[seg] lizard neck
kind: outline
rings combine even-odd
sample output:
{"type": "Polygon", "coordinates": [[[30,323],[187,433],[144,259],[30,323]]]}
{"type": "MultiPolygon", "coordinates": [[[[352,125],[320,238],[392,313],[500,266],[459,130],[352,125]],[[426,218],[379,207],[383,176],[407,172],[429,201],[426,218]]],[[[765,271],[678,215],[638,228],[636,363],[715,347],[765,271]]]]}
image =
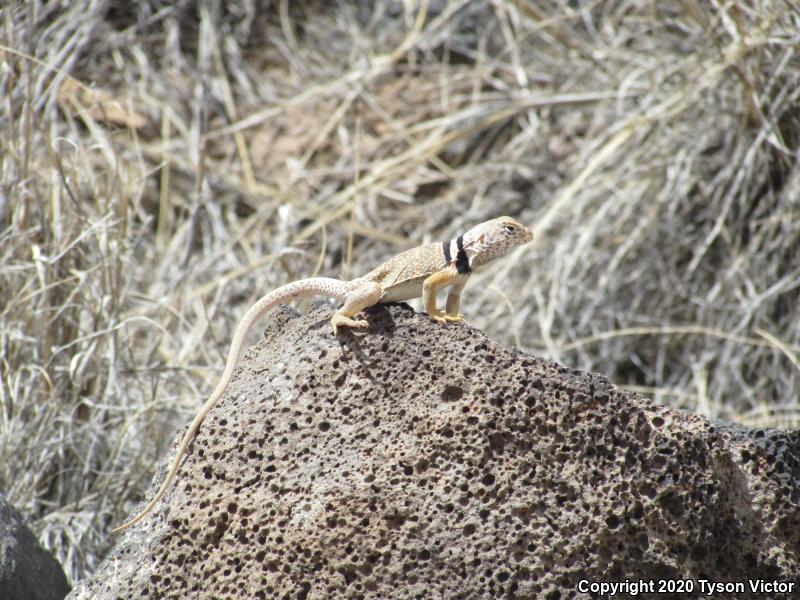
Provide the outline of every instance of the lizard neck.
{"type": "Polygon", "coordinates": [[[446,264],[454,263],[458,273],[463,274],[467,274],[472,272],[474,266],[473,261],[474,256],[471,252],[465,245],[463,236],[460,236],[455,239],[448,241],[442,242],[442,250],[446,264]]]}
{"type": "Polygon", "coordinates": [[[503,253],[504,248],[499,247],[495,249],[487,247],[474,240],[469,239],[469,233],[449,241],[443,242],[442,249],[446,264],[454,264],[458,272],[462,274],[467,274],[481,267],[503,253]]]}

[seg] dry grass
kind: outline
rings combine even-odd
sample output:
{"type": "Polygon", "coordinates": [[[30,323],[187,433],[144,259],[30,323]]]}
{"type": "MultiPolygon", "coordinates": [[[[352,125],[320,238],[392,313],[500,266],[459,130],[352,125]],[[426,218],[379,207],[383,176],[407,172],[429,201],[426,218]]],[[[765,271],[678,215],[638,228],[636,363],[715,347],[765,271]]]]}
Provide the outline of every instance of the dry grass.
{"type": "Polygon", "coordinates": [[[425,240],[439,240],[490,216],[509,213],[536,227],[536,242],[472,284],[463,307],[471,322],[500,338],[702,414],[761,425],[797,425],[800,390],[800,109],[800,12],[795,1],[711,2],[443,2],[196,2],[91,0],[87,2],[11,3],[0,9],[0,298],[0,488],[29,517],[41,540],[60,558],[72,580],[92,570],[112,542],[108,532],[141,497],[168,443],[216,383],[235,321],[259,295],[285,282],[314,273],[356,275],[395,252],[425,240]]]}

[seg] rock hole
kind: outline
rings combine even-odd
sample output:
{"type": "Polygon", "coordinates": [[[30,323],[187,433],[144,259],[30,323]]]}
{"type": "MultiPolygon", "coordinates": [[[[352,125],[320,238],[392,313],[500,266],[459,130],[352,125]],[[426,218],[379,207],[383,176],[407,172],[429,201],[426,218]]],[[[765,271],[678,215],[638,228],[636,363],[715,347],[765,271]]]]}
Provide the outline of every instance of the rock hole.
{"type": "Polygon", "coordinates": [[[460,400],[464,396],[464,391],[460,387],[451,385],[447,385],[443,391],[441,395],[442,400],[446,402],[452,402],[460,400]]]}

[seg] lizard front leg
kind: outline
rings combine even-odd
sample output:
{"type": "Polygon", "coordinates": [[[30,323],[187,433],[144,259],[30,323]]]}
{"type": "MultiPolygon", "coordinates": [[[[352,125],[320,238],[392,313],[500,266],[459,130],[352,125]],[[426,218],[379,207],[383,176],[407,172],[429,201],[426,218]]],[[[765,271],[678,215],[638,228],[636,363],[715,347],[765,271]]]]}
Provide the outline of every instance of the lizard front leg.
{"type": "Polygon", "coordinates": [[[458,314],[449,314],[441,311],[437,308],[436,299],[436,294],[439,289],[443,287],[452,286],[463,288],[465,281],[463,275],[457,273],[451,268],[447,268],[431,275],[424,280],[422,293],[424,306],[427,313],[434,320],[442,322],[447,321],[455,321],[462,320],[458,314]]]}
{"type": "Polygon", "coordinates": [[[463,321],[463,315],[459,314],[461,293],[467,283],[465,278],[463,282],[454,284],[449,288],[446,301],[445,319],[449,321],[463,321]]]}
{"type": "Polygon", "coordinates": [[[382,287],[378,283],[366,280],[353,280],[354,286],[346,295],[343,306],[335,313],[331,319],[334,335],[338,334],[338,327],[363,328],[368,326],[367,320],[356,320],[352,318],[362,310],[378,303],[382,294],[382,287]]]}

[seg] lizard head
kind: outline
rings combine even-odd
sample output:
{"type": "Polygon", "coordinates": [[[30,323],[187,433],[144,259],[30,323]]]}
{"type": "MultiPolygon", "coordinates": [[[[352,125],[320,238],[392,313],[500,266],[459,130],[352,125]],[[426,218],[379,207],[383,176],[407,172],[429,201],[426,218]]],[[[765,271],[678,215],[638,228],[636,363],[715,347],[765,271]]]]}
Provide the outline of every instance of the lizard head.
{"type": "Polygon", "coordinates": [[[470,262],[473,267],[478,267],[494,259],[504,255],[516,247],[531,242],[534,232],[510,217],[499,217],[482,223],[474,227],[464,234],[463,239],[465,249],[470,257],[470,262]]]}

